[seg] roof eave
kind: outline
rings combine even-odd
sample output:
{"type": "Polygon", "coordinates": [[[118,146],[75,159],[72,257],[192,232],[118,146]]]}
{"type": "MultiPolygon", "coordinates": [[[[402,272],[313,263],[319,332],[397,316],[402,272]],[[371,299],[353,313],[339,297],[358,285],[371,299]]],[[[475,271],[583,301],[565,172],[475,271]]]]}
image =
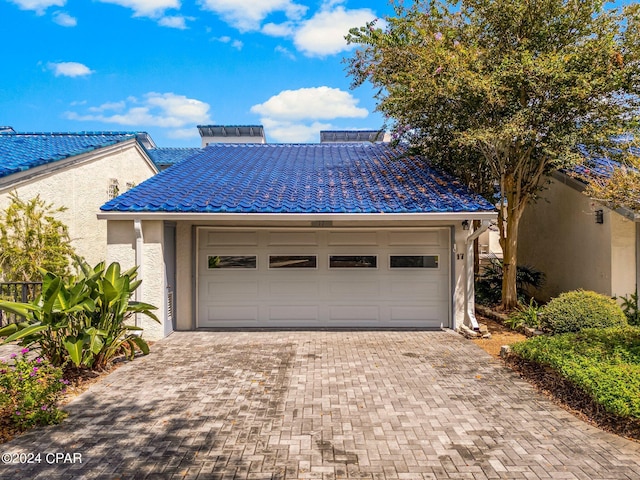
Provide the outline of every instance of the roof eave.
{"type": "MultiPolygon", "coordinates": [[[[581,193],[584,193],[587,187],[586,183],[562,171],[556,171],[552,173],[552,177],[562,183],[581,193]]],[[[620,207],[613,209],[605,205],[600,204],[604,207],[607,208],[632,221],[636,222],[640,222],[640,214],[626,207],[620,207]]]]}
{"type": "Polygon", "coordinates": [[[497,211],[440,212],[402,213],[192,213],[170,212],[138,212],[102,211],[97,214],[98,219],[111,220],[159,220],[210,221],[245,221],[249,222],[260,221],[368,221],[376,220],[395,221],[452,221],[475,220],[493,220],[497,218],[497,211]]]}

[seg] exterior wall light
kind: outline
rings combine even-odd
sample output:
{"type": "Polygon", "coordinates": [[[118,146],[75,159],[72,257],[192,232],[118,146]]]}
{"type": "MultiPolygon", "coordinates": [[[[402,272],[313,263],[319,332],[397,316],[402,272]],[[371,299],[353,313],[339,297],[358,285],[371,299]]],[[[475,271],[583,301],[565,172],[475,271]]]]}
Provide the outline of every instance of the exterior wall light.
{"type": "Polygon", "coordinates": [[[462,222],[462,226],[463,230],[469,230],[470,228],[470,222],[467,220],[465,220],[462,222]]]}
{"type": "Polygon", "coordinates": [[[596,224],[603,224],[604,222],[604,213],[602,209],[600,209],[595,211],[595,220],[596,224]]]}

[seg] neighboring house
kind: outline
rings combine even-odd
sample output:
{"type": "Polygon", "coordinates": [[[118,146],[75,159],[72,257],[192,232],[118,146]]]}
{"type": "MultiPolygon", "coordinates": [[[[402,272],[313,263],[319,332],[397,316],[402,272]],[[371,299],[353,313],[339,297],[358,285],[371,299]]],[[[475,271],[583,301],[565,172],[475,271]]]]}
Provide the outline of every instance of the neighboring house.
{"type": "Polygon", "coordinates": [[[164,170],[187,158],[188,158],[197,153],[203,152],[201,148],[189,147],[163,147],[159,148],[155,148],[147,150],[149,156],[159,170],[164,170]]]}
{"type": "Polygon", "coordinates": [[[549,186],[540,194],[541,199],[527,207],[520,224],[518,248],[519,263],[529,265],[543,271],[547,277],[545,283],[536,293],[536,297],[545,301],[563,292],[581,288],[596,291],[605,295],[621,297],[635,293],[640,269],[638,263],[638,249],[640,242],[639,217],[629,210],[622,208],[614,210],[593,200],[583,193],[590,178],[608,176],[617,163],[613,160],[602,158],[589,158],[586,163],[569,171],[558,171],[552,175],[549,186]]]}
{"type": "Polygon", "coordinates": [[[267,143],[263,125],[199,125],[197,127],[201,137],[201,146],[205,147],[210,144],[223,143],[238,143],[263,144],[267,143]]]}
{"type": "Polygon", "coordinates": [[[110,199],[157,173],[157,169],[144,149],[156,147],[146,133],[93,132],[89,133],[17,133],[9,127],[2,127],[0,134],[0,210],[8,206],[11,192],[16,192],[21,199],[28,200],[38,195],[45,201],[67,209],[59,217],[69,228],[69,233],[75,250],[92,265],[106,259],[107,226],[96,218],[96,213],[100,206],[110,199]]]}
{"type": "Polygon", "coordinates": [[[108,226],[108,257],[127,266],[138,264],[143,281],[139,299],[158,306],[164,326],[143,321],[146,337],[158,338],[175,330],[258,327],[380,327],[455,328],[462,323],[477,327],[473,311],[473,240],[497,217],[494,207],[449,176],[434,170],[422,157],[406,156],[403,150],[384,144],[212,144],[102,206],[99,216],[108,226]],[[475,232],[465,229],[473,219],[483,220],[483,228],[475,232]]]}

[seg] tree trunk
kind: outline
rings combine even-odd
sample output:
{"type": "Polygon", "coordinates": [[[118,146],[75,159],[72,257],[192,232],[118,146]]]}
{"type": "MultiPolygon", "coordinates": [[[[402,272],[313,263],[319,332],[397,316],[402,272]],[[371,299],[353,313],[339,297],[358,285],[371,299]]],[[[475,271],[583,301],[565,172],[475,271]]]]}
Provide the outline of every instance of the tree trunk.
{"type": "MultiPolygon", "coordinates": [[[[503,269],[502,292],[502,307],[508,311],[517,307],[518,303],[516,279],[517,267],[517,253],[518,231],[519,224],[522,214],[522,208],[513,208],[513,203],[511,206],[507,206],[506,233],[502,246],[503,250],[503,269]]],[[[512,199],[512,202],[518,202],[512,199]]]]}

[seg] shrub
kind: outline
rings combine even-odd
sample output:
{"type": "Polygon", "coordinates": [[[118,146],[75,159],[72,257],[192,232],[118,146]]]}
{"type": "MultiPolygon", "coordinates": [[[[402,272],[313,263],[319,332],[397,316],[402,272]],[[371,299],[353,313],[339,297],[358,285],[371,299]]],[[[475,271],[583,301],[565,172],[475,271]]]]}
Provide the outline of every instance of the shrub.
{"type": "Polygon", "coordinates": [[[525,306],[521,305],[518,308],[515,312],[511,313],[505,323],[510,329],[517,329],[523,326],[526,326],[532,328],[540,328],[540,313],[541,307],[538,306],[534,299],[530,299],[529,304],[525,306]]]}
{"type": "Polygon", "coordinates": [[[636,326],[640,326],[640,310],[638,304],[638,294],[636,293],[630,294],[632,295],[622,297],[621,302],[622,300],[621,307],[627,318],[628,324],[636,326]]]}
{"type": "Polygon", "coordinates": [[[148,304],[131,300],[134,290],[142,283],[137,279],[136,267],[122,273],[117,262],[106,268],[103,262],[92,268],[82,264],[82,273],[77,277],[66,278],[45,271],[41,295],[30,303],[9,302],[0,300],[0,309],[25,317],[26,321],[0,329],[0,337],[6,337],[5,343],[17,340],[24,346],[39,344],[44,356],[55,366],[62,366],[70,362],[76,367],[85,367],[102,370],[116,355],[127,354],[131,359],[137,349],[146,355],[149,351],[148,345],[137,333],[143,329],[127,323],[131,316],[140,313],[160,322],[152,312],[156,307],[148,304]]]}
{"type": "Polygon", "coordinates": [[[586,328],[602,328],[627,325],[626,316],[614,299],[592,291],[577,290],[566,292],[553,299],[540,310],[540,324],[543,329],[553,334],[577,332],[586,328]]]}
{"type": "Polygon", "coordinates": [[[534,337],[523,342],[512,345],[512,352],[526,360],[549,367],[590,396],[596,404],[601,406],[608,412],[624,417],[640,419],[640,327],[619,327],[586,329],[576,333],[534,337]]]}
{"type": "Polygon", "coordinates": [[[30,359],[26,356],[29,350],[25,348],[20,355],[11,354],[15,364],[9,365],[5,360],[0,360],[0,411],[3,418],[8,419],[20,430],[25,430],[36,425],[46,425],[58,423],[64,418],[64,413],[56,408],[59,397],[68,382],[62,379],[63,372],[61,368],[55,367],[41,357],[30,359]]]}
{"type": "MultiPolygon", "coordinates": [[[[491,258],[489,264],[484,267],[482,273],[477,277],[475,293],[477,302],[484,305],[495,305],[501,303],[502,297],[503,262],[496,258],[491,258]]],[[[520,302],[524,302],[524,297],[523,292],[530,288],[539,288],[544,282],[544,274],[531,266],[517,266],[516,283],[520,302]]]]}

